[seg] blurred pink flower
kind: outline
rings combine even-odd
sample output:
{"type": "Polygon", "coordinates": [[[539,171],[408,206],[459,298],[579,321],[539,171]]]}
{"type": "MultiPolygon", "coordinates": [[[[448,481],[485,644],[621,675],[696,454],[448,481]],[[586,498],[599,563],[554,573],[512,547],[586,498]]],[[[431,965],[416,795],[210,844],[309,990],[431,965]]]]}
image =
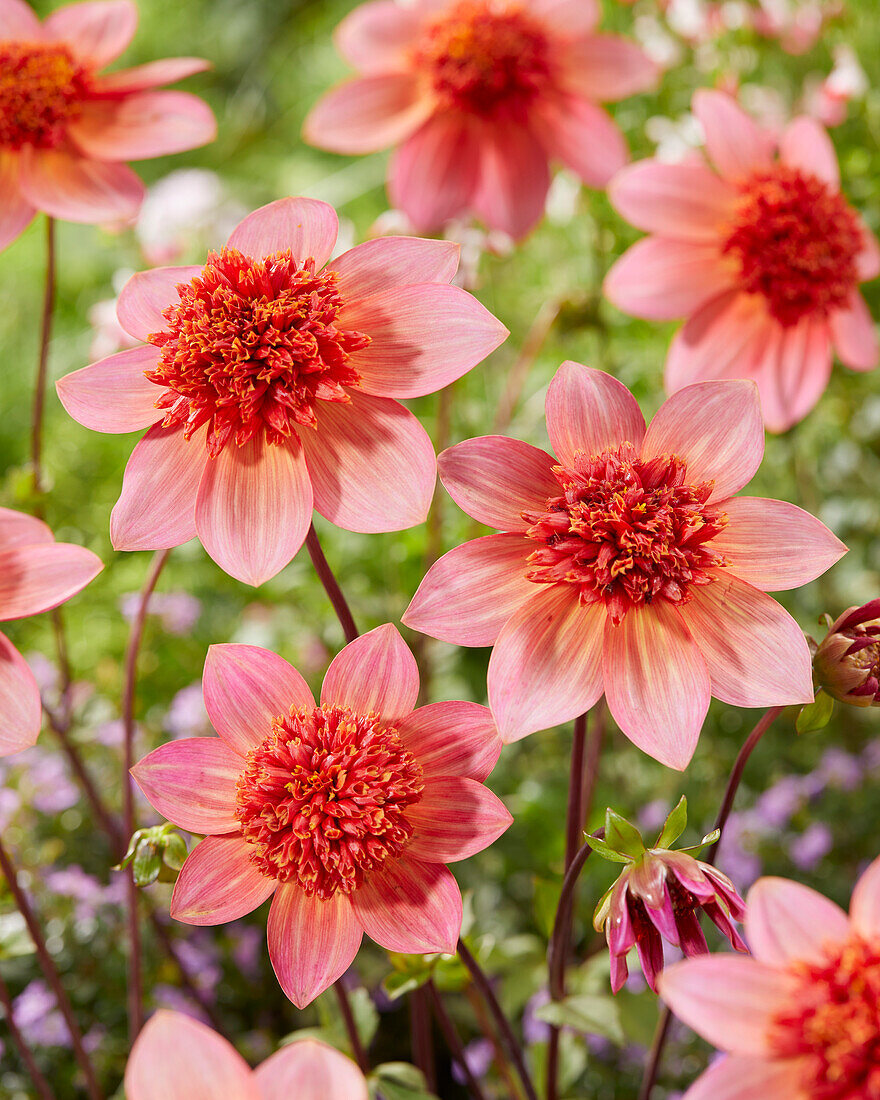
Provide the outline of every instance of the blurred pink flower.
{"type": "Polygon", "coordinates": [[[176,82],[209,66],[196,58],[172,58],[102,75],[98,72],[127,49],[137,26],[137,8],[131,0],[88,0],[57,9],[42,24],[25,0],[0,0],[0,247],[5,247],[26,227],[38,209],[63,220],[93,223],[133,218],[145,194],[142,182],[123,161],[147,159],[188,150],[214,140],[217,125],[210,109],[201,99],[188,93],[154,90],[161,84],[176,82]]]}
{"type": "Polygon", "coordinates": [[[379,238],[351,249],[322,271],[337,239],[337,213],[323,201],[289,198],[264,206],[243,220],[220,253],[210,253],[204,267],[159,268],[133,276],[120,295],[117,314],[126,330],[146,343],[69,374],[56,384],[63,405],[77,421],[97,431],[126,432],[150,427],[131,455],[111,522],[111,537],[116,550],[171,548],[198,535],[211,557],[230,575],[256,586],[278,573],[299,550],[311,525],[313,508],[344,529],[365,532],[400,530],[424,522],[434,491],[437,464],[429,437],[415,417],[396,400],[435,392],[475,366],[505,339],[508,331],[469,294],[449,284],[458,266],[458,247],[450,243],[410,238],[379,238]]]}
{"type": "Polygon", "coordinates": [[[759,387],[765,423],[773,431],[784,431],[811,411],[828,384],[834,350],[845,365],[859,371],[876,367],[880,350],[872,319],[857,285],[880,274],[880,253],[875,239],[841,193],[837,158],[826,132],[812,118],[798,117],[785,128],[774,160],[772,136],[759,128],[730,95],[701,89],[694,97],[694,111],[705,130],[707,153],[715,168],[696,162],[672,165],[648,159],[622,171],[608,189],[614,207],[637,227],[653,234],[634,245],[614,264],[605,281],[605,294],[621,310],[651,320],[688,319],[671,344],[665,371],[666,388],[672,393],[693,382],[711,378],[752,377],[759,387]]]}
{"type": "Polygon", "coordinates": [[[240,204],[230,199],[222,179],[210,170],[189,168],[175,171],[150,186],[135,224],[135,233],[147,262],[154,265],[176,264],[188,249],[197,244],[201,249],[227,237],[247,212],[240,204]]]}
{"type": "Polygon", "coordinates": [[[431,232],[457,216],[474,212],[490,227],[521,238],[541,217],[549,184],[549,160],[561,160],[591,186],[602,189],[628,158],[624,137],[598,102],[616,101],[653,87],[659,71],[637,44],[619,36],[595,32],[601,9],[598,0],[418,0],[406,5],[389,0],[373,0],[355,9],[337,28],[336,46],[359,74],[328,93],[311,112],[303,129],[308,142],[339,153],[359,154],[397,145],[390,168],[389,191],[393,204],[403,209],[415,225],[431,232]]]}
{"type": "Polygon", "coordinates": [[[758,0],[757,9],[751,18],[751,24],[758,33],[767,37],[777,39],[784,50],[794,55],[806,54],[819,41],[826,24],[831,20],[841,15],[844,9],[843,0],[758,0]]]}
{"type": "Polygon", "coordinates": [[[740,708],[809,702],[813,699],[809,649],[797,622],[763,590],[793,589],[824,573],[846,549],[821,522],[789,502],[734,496],[758,471],[765,439],[756,389],[749,381],[728,381],[690,386],[667,400],[648,427],[630,391],[607,374],[568,361],[550,383],[546,401],[547,428],[557,459],[536,447],[500,436],[467,440],[440,455],[440,477],[455,501],[472,517],[505,533],[475,539],[449,552],[431,567],[402,619],[410,627],[456,645],[494,646],[488,673],[489,701],[503,740],[509,742],[577,716],[604,695],[618,726],[638,746],[668,766],[684,769],[693,754],[711,695],[740,708]]]}
{"type": "Polygon", "coordinates": [[[849,913],[808,887],[780,878],[761,878],[748,893],[745,932],[754,957],[709,956],[683,961],[664,972],[659,981],[661,996],[680,1019],[730,1055],[714,1064],[688,1091],[684,1100],[832,1100],[872,1100],[880,1094],[880,1015],[880,863],[878,859],[864,872],[853,893],[849,913]]]}
{"type": "Polygon", "coordinates": [[[846,44],[839,44],[833,51],[834,63],[831,72],[823,80],[806,80],[802,98],[803,110],[828,128],[841,125],[848,117],[850,100],[864,97],[869,87],[867,76],[854,50],[846,44]]]}
{"type": "Polygon", "coordinates": [[[229,1042],[206,1025],[182,1013],[161,1010],[151,1017],[133,1045],[126,1070],[124,1085],[127,1100],[301,1100],[369,1100],[366,1080],[354,1062],[337,1050],[318,1040],[303,1039],[284,1046],[253,1071],[229,1042]]]}
{"type": "Polygon", "coordinates": [[[269,955],[281,986],[298,1008],[307,1005],[346,971],[357,953],[364,932],[388,950],[414,953],[455,952],[463,906],[456,881],[444,864],[469,857],[492,843],[513,820],[501,801],[482,784],[499,756],[501,743],[488,709],[468,702],[441,702],[414,710],[419,686],[416,662],[395,628],[386,624],[353,641],[330,663],[317,706],[301,674],[273,652],[246,645],[212,645],[204,669],[205,704],[220,738],[196,738],[168,743],[151,753],[133,769],[133,775],[155,809],[182,828],[207,835],[188,857],[173,892],[171,915],[195,926],[223,924],[249,913],[274,894],[268,921],[269,955]]]}

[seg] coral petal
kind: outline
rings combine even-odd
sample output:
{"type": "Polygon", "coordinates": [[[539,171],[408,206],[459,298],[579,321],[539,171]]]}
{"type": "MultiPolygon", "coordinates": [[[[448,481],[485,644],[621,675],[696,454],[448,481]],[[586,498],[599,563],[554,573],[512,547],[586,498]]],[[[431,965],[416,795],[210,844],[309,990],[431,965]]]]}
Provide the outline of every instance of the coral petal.
{"type": "Polygon", "coordinates": [[[137,214],[145,194],[144,184],[127,165],[94,160],[62,149],[38,149],[28,146],[20,153],[20,178],[21,190],[27,202],[55,218],[92,224],[106,222],[129,221],[137,214]]]}
{"type": "Polygon", "coordinates": [[[309,144],[341,154],[354,155],[374,152],[405,141],[426,121],[433,109],[430,98],[420,94],[420,81],[417,73],[379,73],[351,79],[333,88],[313,107],[304,124],[303,137],[309,144]]]}
{"type": "Polygon", "coordinates": [[[339,277],[339,291],[346,301],[357,301],[389,288],[422,283],[450,283],[458,270],[461,246],[454,242],[412,237],[375,238],[356,246],[332,261],[331,267],[339,277]]]}
{"type": "Polygon", "coordinates": [[[490,846],[512,824],[513,818],[501,800],[480,782],[460,777],[427,778],[420,800],[406,811],[406,818],[414,827],[414,834],[407,848],[408,853],[414,858],[428,862],[445,863],[466,859],[490,846]]]}
{"type": "Polygon", "coordinates": [[[797,882],[775,877],[761,877],[748,893],[745,923],[746,938],[753,953],[760,962],[773,966],[785,967],[790,963],[798,961],[820,964],[826,961],[826,947],[849,938],[850,924],[848,916],[839,906],[816,891],[797,882]]]}
{"type": "Polygon", "coordinates": [[[645,422],[635,398],[622,383],[605,373],[571,361],[565,361],[556,373],[547,392],[546,411],[548,433],[554,450],[561,461],[568,466],[574,465],[576,451],[596,454],[627,441],[638,447],[645,433],[645,422]]]}
{"type": "Polygon", "coordinates": [[[274,892],[278,884],[276,880],[261,873],[250,859],[251,847],[238,835],[206,836],[187,857],[174,888],[170,911],[173,918],[187,924],[205,926],[219,925],[238,919],[257,908],[274,892]]]}
{"type": "Polygon", "coordinates": [[[379,713],[383,722],[393,723],[410,714],[415,706],[419,688],[418,670],[415,659],[397,629],[391,624],[385,624],[362,635],[347,645],[332,661],[325,676],[321,693],[321,703],[350,707],[360,714],[379,713]]]}
{"type": "Polygon", "coordinates": [[[258,259],[289,249],[298,262],[313,259],[317,268],[321,268],[331,256],[338,234],[338,217],[333,207],[319,200],[291,197],[274,201],[249,214],[233,231],[228,241],[228,246],[239,250],[251,259],[258,259]]]}
{"type": "Polygon", "coordinates": [[[162,419],[164,414],[155,405],[163,390],[146,378],[145,371],[155,369],[159,354],[158,348],[149,345],[123,351],[66,375],[55,384],[59,398],[69,415],[80,423],[94,431],[122,433],[144,429],[162,419]]]}
{"type": "Polygon", "coordinates": [[[383,865],[368,876],[364,883],[351,897],[352,907],[365,932],[377,943],[388,950],[406,953],[454,952],[461,928],[462,914],[461,893],[454,877],[445,866],[435,863],[427,863],[405,855],[383,865]]]}
{"type": "Polygon", "coordinates": [[[162,745],[142,759],[132,770],[132,774],[152,806],[163,816],[181,828],[200,834],[222,834],[237,831],[238,823],[235,813],[236,783],[244,767],[243,757],[217,737],[192,737],[162,745]]]}
{"type": "Polygon", "coordinates": [[[77,59],[94,69],[101,68],[117,58],[127,48],[135,33],[138,19],[137,7],[132,0],[86,0],[59,8],[50,14],[43,24],[43,35],[50,40],[62,42],[69,47],[77,59]]]}
{"type": "Polygon", "coordinates": [[[491,772],[498,760],[502,746],[496,725],[488,708],[475,703],[463,701],[446,701],[435,703],[416,709],[397,723],[398,732],[404,747],[415,756],[426,778],[457,776],[483,782],[491,772]]]}
{"type": "Polygon", "coordinates": [[[140,160],[173,154],[196,148],[215,140],[217,125],[212,111],[202,99],[187,92],[146,90],[127,94],[119,99],[100,99],[87,102],[79,116],[69,127],[70,137],[85,154],[100,161],[140,160]]]}
{"type": "Polygon", "coordinates": [[[56,607],[80,591],[97,576],[104,566],[101,560],[90,550],[73,544],[43,542],[39,544],[9,547],[0,551],[0,620],[9,620],[38,614],[56,607]]]}
{"type": "Polygon", "coordinates": [[[41,727],[42,711],[39,687],[26,661],[4,634],[0,633],[0,712],[4,716],[0,728],[0,757],[9,755],[30,747],[37,741],[41,727]]]}
{"type": "Polygon", "coordinates": [[[354,1100],[368,1100],[368,1088],[364,1076],[352,1060],[334,1048],[318,1040],[304,1039],[282,1047],[254,1071],[254,1079],[259,1087],[261,1100],[354,1100]]]}

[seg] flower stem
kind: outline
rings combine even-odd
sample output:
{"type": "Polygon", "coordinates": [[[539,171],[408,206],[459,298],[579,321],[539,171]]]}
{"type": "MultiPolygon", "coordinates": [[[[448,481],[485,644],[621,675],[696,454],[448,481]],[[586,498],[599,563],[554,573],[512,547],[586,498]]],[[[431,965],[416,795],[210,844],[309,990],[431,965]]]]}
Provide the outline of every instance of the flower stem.
{"type": "Polygon", "coordinates": [[[39,1069],[24,1037],[15,1023],[13,1012],[13,1004],[9,989],[0,976],[0,1002],[3,1006],[6,1025],[10,1036],[32,1080],[40,1100],[55,1100],[54,1094],[45,1078],[39,1069]]]}
{"type": "Polygon", "coordinates": [[[347,602],[322,550],[314,525],[311,523],[305,542],[306,547],[318,576],[328,596],[342,627],[346,641],[348,644],[358,637],[359,633],[347,602]]]}
{"type": "Polygon", "coordinates": [[[411,1045],[414,1064],[424,1075],[429,1093],[435,1093],[437,1088],[430,1006],[425,989],[421,987],[413,990],[409,997],[411,1045]]]}
{"type": "Polygon", "coordinates": [[[35,496],[39,497],[44,491],[42,471],[42,435],[49,348],[55,299],[56,281],[55,226],[53,217],[46,217],[46,272],[38,365],[33,402],[31,441],[31,455],[32,485],[35,496]]]}
{"type": "Polygon", "coordinates": [[[485,1095],[469,1066],[462,1041],[454,1024],[433,981],[429,980],[425,987],[428,998],[453,1060],[460,1067],[473,1100],[485,1100],[485,1095]]]}
{"type": "Polygon", "coordinates": [[[342,980],[337,980],[333,985],[337,998],[354,1057],[361,1071],[366,1075],[370,1072],[369,1062],[359,1036],[349,996],[342,980]]]}

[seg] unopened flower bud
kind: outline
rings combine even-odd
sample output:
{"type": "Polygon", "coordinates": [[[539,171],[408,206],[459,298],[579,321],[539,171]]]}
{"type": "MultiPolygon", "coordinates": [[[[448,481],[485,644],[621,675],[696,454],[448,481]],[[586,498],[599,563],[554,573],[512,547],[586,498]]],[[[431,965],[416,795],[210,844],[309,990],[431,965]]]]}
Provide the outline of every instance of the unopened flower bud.
{"type": "Polygon", "coordinates": [[[814,673],[819,686],[829,695],[842,702],[861,707],[880,705],[880,599],[876,599],[860,607],[852,607],[831,624],[825,638],[816,649],[813,661],[814,673]]]}

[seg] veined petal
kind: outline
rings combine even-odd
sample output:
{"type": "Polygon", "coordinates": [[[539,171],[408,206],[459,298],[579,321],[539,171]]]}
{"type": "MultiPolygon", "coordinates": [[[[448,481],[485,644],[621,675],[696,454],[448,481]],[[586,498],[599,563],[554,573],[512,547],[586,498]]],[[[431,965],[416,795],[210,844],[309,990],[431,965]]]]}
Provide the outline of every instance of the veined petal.
{"type": "Polygon", "coordinates": [[[154,750],[133,767],[131,772],[147,799],[161,815],[187,831],[202,834],[223,834],[238,831],[239,823],[235,815],[236,785],[244,767],[243,757],[217,737],[192,737],[167,743],[154,750]]]}
{"type": "Polygon", "coordinates": [[[65,220],[92,224],[105,222],[130,221],[137,214],[145,194],[145,188],[139,177],[126,165],[95,160],[61,149],[39,149],[26,145],[19,154],[21,190],[28,203],[54,217],[65,220]]]}
{"type": "Polygon", "coordinates": [[[615,262],[605,279],[604,290],[606,297],[619,309],[632,315],[650,320],[672,320],[690,315],[708,300],[723,292],[731,286],[732,276],[715,243],[648,237],[637,242],[615,262]]]}
{"type": "Polygon", "coordinates": [[[768,876],[760,878],[750,889],[747,900],[745,923],[746,938],[755,957],[762,963],[783,968],[792,962],[799,961],[819,964],[826,961],[826,950],[829,945],[849,939],[851,922],[843,909],[820,893],[802,884],[786,879],[768,876]]]}
{"type": "Polygon", "coordinates": [[[568,43],[563,81],[566,87],[590,100],[601,102],[613,102],[653,89],[659,80],[659,69],[638,43],[622,36],[606,33],[589,33],[568,43]]]}
{"type": "Polygon", "coordinates": [[[186,92],[146,90],[127,94],[120,98],[87,100],[80,114],[69,124],[69,133],[76,145],[87,155],[101,161],[141,160],[178,153],[204,145],[216,139],[217,124],[211,108],[199,97],[186,92]]]}
{"type": "Polygon", "coordinates": [[[479,185],[480,134],[477,126],[455,116],[437,114],[430,118],[394,152],[390,162],[388,180],[388,192],[393,205],[401,209],[418,230],[428,232],[440,229],[446,222],[471,208],[479,185]]]}
{"type": "Polygon", "coordinates": [[[54,542],[54,537],[49,527],[42,521],[26,513],[0,507],[0,549],[6,550],[14,546],[20,546],[54,542]]]}
{"type": "Polygon", "coordinates": [[[697,1080],[686,1093],[683,1100],[810,1100],[801,1087],[803,1077],[802,1066],[795,1060],[779,1060],[741,1055],[729,1055],[714,1063],[697,1080]]]}
{"type": "Polygon", "coordinates": [[[483,782],[492,771],[500,755],[502,743],[489,708],[471,702],[461,701],[444,701],[426,705],[415,710],[397,722],[397,730],[404,747],[415,756],[426,778],[456,776],[483,782]]]}
{"type": "Polygon", "coordinates": [[[831,374],[832,358],[830,330],[827,321],[805,316],[797,325],[784,329],[775,322],[763,339],[753,370],[746,372],[754,377],[758,385],[765,425],[769,431],[784,431],[803,418],[816,404],[826,388],[831,374]]]}
{"type": "Polygon", "coordinates": [[[722,176],[734,182],[756,170],[770,167],[773,143],[769,134],[765,133],[739,105],[733,97],[724,92],[699,88],[693,96],[692,109],[702,126],[705,134],[707,153],[722,176]]]}
{"type": "Polygon", "coordinates": [[[483,129],[479,157],[479,181],[473,199],[473,208],[490,229],[501,230],[516,239],[524,237],[540,220],[543,214],[550,182],[547,153],[540,139],[527,128],[511,123],[506,125],[497,124],[483,129]]]}
{"type": "Polygon", "coordinates": [[[850,918],[854,930],[863,937],[870,938],[880,937],[880,859],[875,859],[865,871],[857,883],[852,896],[850,908],[850,918]]]}
{"type": "Polygon", "coordinates": [[[63,43],[71,49],[77,59],[93,69],[100,69],[117,58],[130,44],[137,26],[138,14],[136,5],[130,0],[85,0],[59,8],[51,13],[43,24],[43,37],[63,43]]]}
{"type": "Polygon", "coordinates": [[[447,863],[465,859],[490,846],[512,823],[513,819],[503,802],[479,781],[458,777],[427,778],[420,800],[406,811],[406,818],[414,827],[414,834],[406,849],[413,858],[436,863],[447,863]]]}
{"type": "Polygon", "coordinates": [[[260,872],[250,858],[251,846],[239,835],[208,836],[199,843],[186,859],[173,891],[170,914],[174,919],[191,925],[212,926],[233,921],[251,912],[262,904],[276,889],[278,882],[260,872]]]}
{"type": "Polygon", "coordinates": [[[580,95],[571,95],[542,101],[538,108],[542,141],[550,158],[557,158],[574,171],[588,186],[598,189],[606,187],[611,179],[629,160],[627,142],[618,126],[604,109],[580,95]]]}
{"type": "Polygon", "coordinates": [[[601,18],[601,7],[598,0],[528,0],[527,6],[533,14],[551,21],[555,32],[564,37],[573,37],[591,33],[601,18]]]}
{"type": "Polygon", "coordinates": [[[455,242],[413,237],[383,237],[367,241],[354,247],[332,261],[332,269],[339,277],[339,291],[347,302],[354,302],[390,288],[427,283],[450,283],[458,270],[461,246],[455,242]]]}
{"type": "Polygon", "coordinates": [[[409,67],[409,56],[412,45],[424,22],[424,16],[416,5],[406,6],[391,0],[372,0],[353,9],[338,25],[333,35],[335,44],[341,55],[359,72],[367,74],[379,74],[391,71],[403,71],[409,67]]]}
{"type": "Polygon", "coordinates": [[[259,259],[288,248],[297,262],[301,263],[310,258],[314,260],[316,268],[320,269],[329,258],[336,243],[338,232],[338,217],[333,207],[326,203],[315,199],[290,197],[274,201],[256,210],[243,219],[229,237],[228,246],[239,250],[252,259],[259,259]]]}
{"type": "Polygon", "coordinates": [[[355,1063],[339,1051],[322,1042],[311,1039],[303,1039],[287,1045],[277,1051],[254,1071],[254,1079],[258,1086],[261,1100],[364,1100],[368,1100],[368,1090],[365,1078],[355,1063]]]}
{"type": "Polygon", "coordinates": [[[26,661],[4,634],[0,633],[0,712],[4,716],[0,728],[0,757],[9,755],[30,747],[36,743],[41,727],[42,711],[39,687],[26,661]]]}
{"type": "Polygon", "coordinates": [[[204,267],[192,265],[180,267],[161,267],[137,273],[126,282],[117,300],[117,315],[120,325],[136,339],[147,341],[150,335],[164,331],[168,325],[163,313],[166,308],[179,302],[178,286],[187,284],[202,273],[204,267]]]}
{"type": "Polygon", "coordinates": [[[354,155],[374,152],[397,144],[409,138],[429,117],[434,109],[431,98],[423,94],[418,74],[413,72],[387,72],[358,77],[346,81],[327,92],[311,110],[304,123],[303,136],[307,143],[341,154],[354,155]]]}
{"type": "Polygon", "coordinates": [[[643,231],[659,234],[664,237],[718,244],[722,227],[737,199],[737,190],[704,165],[692,163],[671,164],[651,159],[630,165],[617,174],[608,189],[609,199],[616,210],[630,223],[643,231]]]}
{"type": "Polygon", "coordinates": [[[860,282],[874,280],[880,273],[880,245],[877,238],[860,217],[856,214],[863,236],[863,247],[856,259],[858,278],[860,282]]]}
{"type": "Polygon", "coordinates": [[[129,93],[143,91],[161,85],[175,83],[187,77],[211,68],[210,62],[204,59],[191,57],[166,58],[101,75],[95,79],[95,89],[100,95],[129,93]]]}
{"type": "Polygon", "coordinates": [[[93,552],[83,547],[65,543],[44,542],[37,544],[9,547],[0,550],[0,620],[10,620],[38,614],[56,607],[77,593],[93,580],[103,568],[103,563],[93,552]]]}
{"type": "Polygon", "coordinates": [[[321,704],[348,706],[359,713],[377,712],[384,723],[393,723],[410,714],[415,706],[419,688],[418,670],[415,659],[397,629],[391,624],[385,624],[366,633],[348,644],[331,662],[324,679],[321,692],[321,704]]]}
{"type": "Polygon", "coordinates": [[[94,431],[122,433],[144,429],[162,419],[165,414],[155,405],[163,390],[146,377],[145,371],[155,369],[159,356],[159,349],[150,345],[123,351],[66,375],[55,384],[62,406],[75,420],[94,431]]]}
{"type": "Polygon", "coordinates": [[[833,313],[829,320],[832,338],[837,355],[844,364],[854,370],[873,370],[880,360],[880,346],[875,325],[864,298],[858,291],[854,291],[847,306],[833,313]]]}
{"type": "Polygon", "coordinates": [[[817,177],[833,188],[838,189],[840,185],[840,176],[837,155],[832,142],[825,128],[815,119],[808,116],[798,116],[787,125],[780,139],[779,151],[780,159],[786,165],[817,177]]]}
{"type": "MultiPolygon", "coordinates": [[[[19,181],[19,158],[11,152],[4,151],[0,153],[0,248],[4,248],[16,238],[32,220],[36,212],[33,204],[26,200],[21,191],[19,181]]],[[[5,12],[0,18],[5,18],[5,12]]]]}
{"type": "Polygon", "coordinates": [[[547,428],[552,446],[562,463],[572,466],[577,451],[596,454],[627,441],[638,447],[645,433],[645,422],[636,400],[625,386],[608,374],[567,360],[561,366],[550,383],[546,399],[547,428]]]}
{"type": "Polygon", "coordinates": [[[22,0],[0,0],[0,25],[3,29],[4,36],[13,39],[39,39],[42,35],[42,29],[40,21],[29,4],[22,0]]]}

